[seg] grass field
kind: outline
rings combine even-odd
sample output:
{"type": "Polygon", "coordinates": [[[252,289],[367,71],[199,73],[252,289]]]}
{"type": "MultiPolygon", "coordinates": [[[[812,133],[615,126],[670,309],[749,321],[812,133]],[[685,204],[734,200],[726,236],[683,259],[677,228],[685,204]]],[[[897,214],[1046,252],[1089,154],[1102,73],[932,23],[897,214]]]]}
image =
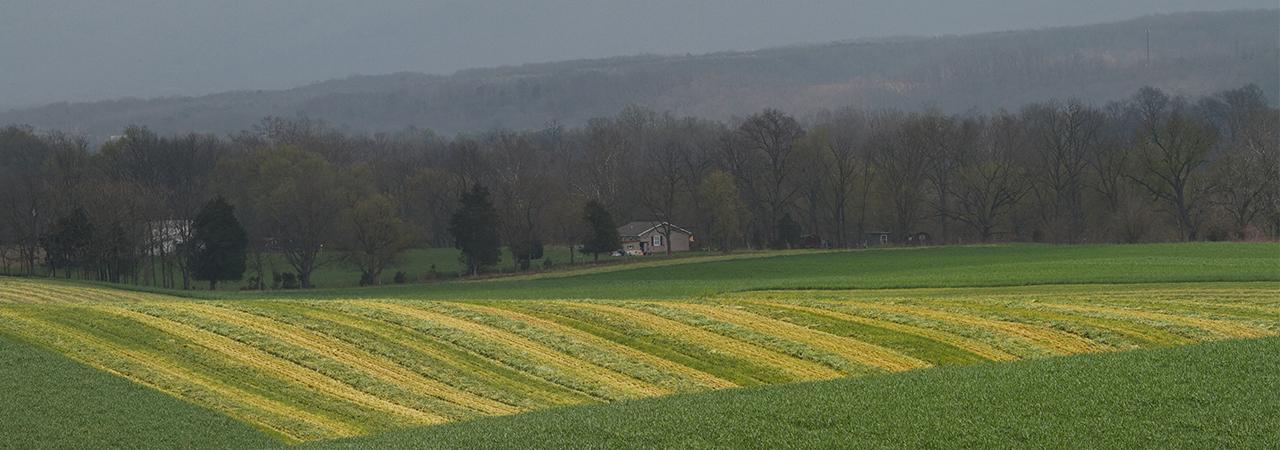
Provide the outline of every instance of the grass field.
{"type": "Polygon", "coordinates": [[[196,406],[105,372],[86,367],[50,351],[0,333],[0,390],[3,394],[0,411],[0,448],[187,448],[218,443],[221,447],[262,448],[276,445],[277,441],[246,424],[214,411],[196,406]]]}
{"type": "MultiPolygon", "coordinates": [[[[410,283],[419,283],[456,278],[463,267],[459,259],[460,252],[453,248],[423,248],[406,250],[400,259],[384,270],[381,278],[382,284],[392,284],[396,271],[404,271],[410,283]],[[431,272],[434,265],[436,273],[431,272]]],[[[317,268],[312,275],[314,284],[322,288],[347,287],[359,286],[360,272],[356,268],[335,259],[337,254],[327,253],[326,262],[317,268]]],[[[544,260],[533,261],[533,265],[539,268],[545,259],[551,259],[554,266],[569,266],[570,250],[568,246],[549,246],[545,249],[544,260]]],[[[268,280],[272,271],[285,272],[293,270],[283,256],[273,254],[267,256],[265,261],[268,280]]],[[[492,269],[499,273],[512,272],[510,252],[504,248],[502,254],[503,261],[492,269]]],[[[230,290],[238,289],[239,283],[228,283],[221,289],[230,290]]],[[[586,262],[581,255],[575,255],[575,262],[579,265],[586,262]]]]}
{"type": "Polygon", "coordinates": [[[1192,345],[1178,348],[1056,358],[1022,362],[924,370],[900,374],[735,390],[537,412],[323,443],[308,448],[712,448],[1274,448],[1280,436],[1280,356],[1280,338],[1192,345]]]}
{"type": "MultiPolygon", "coordinates": [[[[355,441],[375,445],[456,428],[459,443],[478,438],[480,423],[500,424],[512,438],[538,421],[578,414],[571,406],[623,402],[617,408],[670,408],[677,417],[701,398],[767,398],[793,388],[824,398],[831,389],[869,389],[887,397],[892,386],[940,376],[962,384],[1019,367],[1069,367],[1075,358],[1009,366],[991,363],[1188,345],[1262,338],[1274,355],[1274,336],[1280,335],[1280,246],[1273,244],[1187,244],[1179,245],[1066,247],[1008,246],[726,256],[667,260],[507,279],[408,287],[218,294],[219,298],[184,298],[161,292],[124,291],[103,285],[0,278],[0,331],[239,421],[292,443],[371,435],[427,425],[458,424],[387,435],[388,441],[355,441]],[[842,382],[700,395],[724,389],[837,379],[842,382]],[[630,401],[673,396],[653,403],[630,401]]],[[[816,431],[873,413],[858,407],[814,424],[816,431]]],[[[1215,389],[1257,382],[1245,372],[1227,371],[1215,389]]],[[[796,403],[798,421],[779,424],[776,432],[808,427],[802,404],[796,403]]],[[[587,421],[583,428],[551,424],[571,437],[607,423],[587,421]]],[[[645,431],[621,423],[598,442],[645,431]]],[[[1084,390],[1085,405],[1105,406],[1104,390],[1084,390]]],[[[685,441],[665,440],[666,432],[637,441],[683,448],[685,441]]],[[[1124,363],[1116,362],[1089,376],[1116,377],[1124,363]]],[[[743,426],[771,416],[745,408],[743,426]]],[[[1028,375],[1001,381],[1023,386],[1038,378],[1028,375]]],[[[883,408],[916,408],[906,398],[883,408]]],[[[1060,400],[1063,415],[1083,414],[1060,400]]],[[[611,406],[582,410],[616,415],[611,406]]],[[[1092,412],[1104,419],[1118,412],[1098,409],[1092,412]]],[[[822,443],[822,437],[808,436],[798,442],[822,443]]],[[[717,440],[693,441],[688,446],[713,445],[717,440]]],[[[1170,414],[1194,414],[1175,405],[1170,414]]],[[[1015,427],[1013,419],[990,425],[1015,427]]]]}
{"type": "MultiPolygon", "coordinates": [[[[1227,281],[1280,281],[1280,244],[1195,243],[1191,244],[1110,245],[1084,246],[1012,245],[887,249],[834,252],[801,251],[734,255],[681,258],[525,276],[479,282],[302,291],[235,292],[212,293],[216,298],[339,298],[362,297],[418,299],[582,299],[679,299],[733,292],[776,289],[869,289],[929,287],[970,287],[1060,284],[1227,281]]],[[[204,291],[180,295],[211,296],[204,291]]]]}
{"type": "Polygon", "coordinates": [[[0,287],[0,329],[54,349],[88,365],[101,368],[273,432],[290,441],[322,440],[562,406],[617,401],[726,388],[861,376],[923,368],[1157,347],[1280,334],[1280,283],[1098,285],[870,291],[768,291],[728,295],[702,301],[399,301],[360,299],[316,301],[193,301],[157,295],[6,280],[0,287]]]}
{"type": "MultiPolygon", "coordinates": [[[[396,272],[405,272],[407,284],[424,284],[457,279],[464,269],[459,257],[461,252],[452,248],[417,248],[407,250],[383,271],[380,280],[383,285],[393,285],[396,272]]],[[[702,252],[679,253],[671,256],[661,255],[622,258],[602,255],[600,261],[592,261],[590,255],[574,255],[574,261],[570,263],[570,248],[566,246],[547,246],[543,259],[532,262],[531,273],[541,274],[556,273],[586,266],[625,266],[631,264],[703,257],[715,254],[702,252]],[[548,269],[542,266],[546,260],[552,260],[552,267],[548,269]]],[[[340,260],[340,253],[326,252],[321,255],[322,263],[312,272],[312,280],[317,288],[350,288],[359,286],[360,271],[355,267],[340,260]]],[[[282,254],[269,253],[265,255],[263,261],[266,280],[270,285],[272,272],[293,272],[293,268],[282,254]]],[[[502,252],[502,262],[488,270],[490,276],[509,276],[516,273],[508,250],[504,248],[502,252]]],[[[248,284],[244,280],[237,282],[227,282],[219,284],[218,289],[222,291],[235,291],[248,284]]],[[[197,290],[206,288],[206,284],[196,283],[197,290]]]]}

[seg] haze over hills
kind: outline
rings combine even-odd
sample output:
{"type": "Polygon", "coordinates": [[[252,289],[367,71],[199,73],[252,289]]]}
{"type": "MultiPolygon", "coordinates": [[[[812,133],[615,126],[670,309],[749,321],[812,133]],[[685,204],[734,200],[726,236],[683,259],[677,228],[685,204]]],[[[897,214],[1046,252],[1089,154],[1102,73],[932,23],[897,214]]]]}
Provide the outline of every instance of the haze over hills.
{"type": "Polygon", "coordinates": [[[64,101],[77,102],[172,96],[197,96],[237,90],[288,89],[323,80],[407,71],[444,75],[470,68],[644,54],[697,54],[722,51],[744,51],[788,45],[885,36],[936,36],[1102,23],[1152,14],[1276,8],[1275,0],[1070,0],[966,0],[960,3],[931,0],[799,0],[779,3],[750,0],[591,0],[539,0],[531,3],[506,0],[378,0],[366,3],[337,0],[277,0],[253,2],[238,0],[169,1],[160,0],[3,0],[0,17],[0,111],[64,101]]]}
{"type": "Polygon", "coordinates": [[[409,127],[428,128],[447,134],[497,128],[536,128],[552,122],[575,125],[597,116],[612,115],[631,103],[684,115],[724,120],[773,106],[801,115],[839,107],[920,109],[933,106],[948,112],[1018,107],[1030,101],[1071,97],[1100,102],[1123,98],[1146,84],[1191,96],[1258,83],[1274,103],[1280,94],[1280,10],[1163,14],[1107,24],[941,37],[867,40],[688,56],[632,56],[468,70],[445,76],[407,72],[341,79],[282,90],[238,91],[195,97],[114,100],[86,103],[61,103],[0,113],[0,124],[21,123],[44,129],[63,129],[98,141],[132,124],[146,125],[162,133],[193,131],[226,133],[248,128],[268,116],[315,118],[354,132],[392,131],[409,127]]]}

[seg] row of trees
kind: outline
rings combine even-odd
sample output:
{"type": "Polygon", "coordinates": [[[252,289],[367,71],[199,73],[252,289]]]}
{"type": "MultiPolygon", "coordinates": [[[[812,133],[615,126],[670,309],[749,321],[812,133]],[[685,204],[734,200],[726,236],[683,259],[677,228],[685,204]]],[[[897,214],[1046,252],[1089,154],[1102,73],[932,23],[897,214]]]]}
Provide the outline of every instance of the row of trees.
{"type": "MultiPolygon", "coordinates": [[[[250,287],[264,287],[264,254],[282,254],[307,287],[313,270],[338,255],[372,284],[406,247],[453,247],[467,233],[488,233],[507,248],[512,269],[526,268],[546,243],[581,245],[599,235],[584,217],[584,206],[616,220],[664,220],[694,230],[702,247],[717,250],[795,246],[802,241],[836,247],[862,246],[869,231],[888,231],[900,243],[923,231],[935,244],[1020,240],[1065,243],[1274,238],[1280,236],[1279,115],[1256,87],[1251,86],[1192,101],[1147,88],[1123,101],[1097,106],[1069,100],[1031,104],[1016,112],[953,115],[925,112],[839,110],[800,120],[777,110],[766,110],[729,124],[630,108],[574,128],[552,125],[533,131],[495,131],[447,139],[416,128],[393,134],[353,135],[311,120],[267,119],[253,129],[225,137],[196,134],[160,137],[144,128],[130,128],[95,152],[76,136],[15,126],[0,130],[0,245],[6,272],[41,273],[58,265],[50,236],[69,223],[91,223],[96,264],[81,276],[190,288],[193,271],[188,246],[171,244],[192,241],[190,222],[209,198],[225,197],[246,231],[250,287]],[[466,210],[467,203],[480,185],[490,209],[466,210]],[[458,214],[493,225],[490,230],[464,225],[458,214]]],[[[500,261],[494,250],[467,264],[471,273],[500,261]]]]}
{"type": "MultiPolygon", "coordinates": [[[[70,214],[55,221],[50,230],[39,241],[49,276],[56,277],[60,272],[69,279],[76,273],[93,273],[97,279],[118,282],[135,270],[137,262],[127,236],[116,224],[106,233],[98,232],[83,208],[76,207],[70,214]]],[[[174,249],[181,249],[181,265],[190,269],[189,276],[194,279],[208,281],[210,290],[214,290],[219,281],[240,280],[245,270],[248,236],[235,215],[234,208],[220,196],[207,202],[190,223],[183,223],[189,231],[189,240],[171,243],[174,249]]]]}

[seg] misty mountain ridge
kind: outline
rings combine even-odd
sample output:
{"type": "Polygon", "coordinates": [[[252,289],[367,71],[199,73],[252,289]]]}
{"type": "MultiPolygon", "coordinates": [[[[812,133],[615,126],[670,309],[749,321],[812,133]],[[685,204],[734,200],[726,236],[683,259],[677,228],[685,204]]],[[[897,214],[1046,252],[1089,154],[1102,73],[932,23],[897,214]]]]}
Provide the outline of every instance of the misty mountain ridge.
{"type": "Polygon", "coordinates": [[[642,55],[463,70],[447,76],[407,72],[349,77],[283,90],[236,91],[202,96],[54,104],[0,113],[0,124],[28,124],[41,129],[62,129],[100,141],[129,125],[145,125],[161,133],[197,132],[228,133],[249,128],[267,116],[320,119],[348,132],[382,132],[414,127],[450,134],[498,128],[527,129],[554,123],[578,125],[593,117],[612,115],[631,104],[679,114],[726,120],[772,106],[800,115],[844,107],[919,109],[933,107],[949,112],[1011,108],[1050,98],[1075,98],[1098,103],[1122,98],[1149,84],[1178,95],[1196,96],[1257,83],[1274,103],[1280,92],[1280,10],[1161,14],[1107,24],[956,36],[861,39],[813,45],[797,45],[753,51],[677,56],[642,55]]]}

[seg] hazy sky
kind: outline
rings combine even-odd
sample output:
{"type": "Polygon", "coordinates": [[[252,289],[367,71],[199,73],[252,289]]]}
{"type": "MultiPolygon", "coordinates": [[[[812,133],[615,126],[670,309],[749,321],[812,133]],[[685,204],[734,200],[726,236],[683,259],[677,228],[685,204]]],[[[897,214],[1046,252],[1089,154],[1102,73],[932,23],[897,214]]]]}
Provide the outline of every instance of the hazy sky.
{"type": "Polygon", "coordinates": [[[784,1],[736,0],[544,0],[522,1],[464,0],[0,0],[0,109],[65,100],[93,100],[129,96],[193,95],[235,89],[281,88],[356,74],[379,74],[404,70],[443,73],[474,67],[646,53],[676,54],[749,49],[800,43],[901,35],[937,35],[1103,22],[1153,13],[1213,9],[1276,8],[1276,0],[968,0],[806,0],[784,1]]]}

